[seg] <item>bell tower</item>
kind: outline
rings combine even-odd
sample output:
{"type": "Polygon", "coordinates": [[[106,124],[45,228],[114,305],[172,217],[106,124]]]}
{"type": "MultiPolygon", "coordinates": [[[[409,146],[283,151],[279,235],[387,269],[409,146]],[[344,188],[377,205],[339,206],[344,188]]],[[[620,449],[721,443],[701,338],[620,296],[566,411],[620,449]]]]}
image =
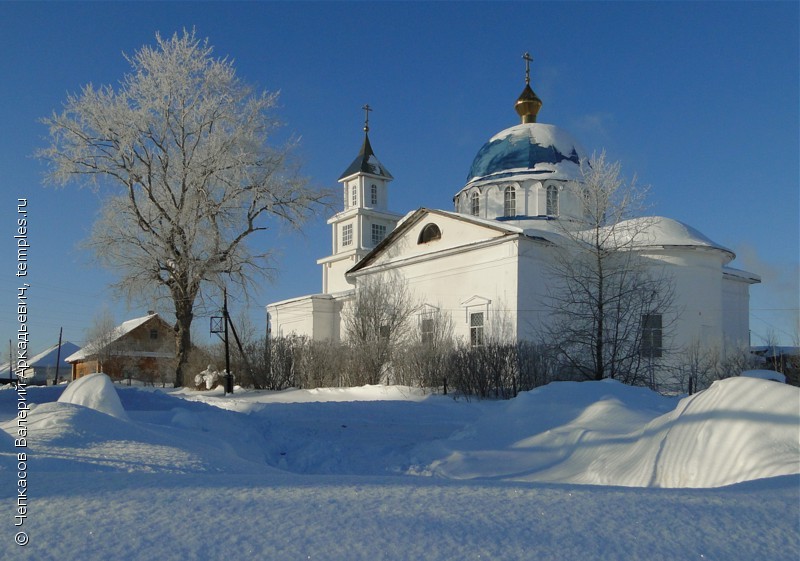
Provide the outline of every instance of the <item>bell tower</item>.
{"type": "Polygon", "coordinates": [[[332,254],[316,262],[322,266],[322,293],[331,294],[352,289],[344,274],[375,247],[393,230],[401,216],[388,211],[388,184],[394,179],[387,168],[381,164],[375,155],[369,139],[369,114],[373,109],[368,105],[364,105],[364,139],[358,155],[339,177],[343,196],[343,209],[326,222],[332,226],[332,254]]]}

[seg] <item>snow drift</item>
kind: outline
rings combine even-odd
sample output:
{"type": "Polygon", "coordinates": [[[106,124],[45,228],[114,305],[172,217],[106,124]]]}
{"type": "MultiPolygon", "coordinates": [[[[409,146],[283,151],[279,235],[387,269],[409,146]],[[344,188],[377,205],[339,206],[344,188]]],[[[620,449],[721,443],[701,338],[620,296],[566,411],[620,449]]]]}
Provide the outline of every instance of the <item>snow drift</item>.
{"type": "Polygon", "coordinates": [[[670,400],[642,389],[631,388],[612,381],[552,384],[519,396],[498,413],[480,420],[446,440],[420,447],[420,455],[429,457],[441,454],[417,472],[457,479],[483,478],[641,487],[716,487],[755,479],[800,473],[800,389],[753,378],[732,378],[714,383],[708,390],[683,399],[671,411],[670,400]]]}
{"type": "Polygon", "coordinates": [[[110,378],[105,373],[94,373],[82,377],[70,383],[58,400],[59,403],[66,403],[83,406],[123,420],[128,420],[128,416],[121,403],[118,395],[110,378]]]}

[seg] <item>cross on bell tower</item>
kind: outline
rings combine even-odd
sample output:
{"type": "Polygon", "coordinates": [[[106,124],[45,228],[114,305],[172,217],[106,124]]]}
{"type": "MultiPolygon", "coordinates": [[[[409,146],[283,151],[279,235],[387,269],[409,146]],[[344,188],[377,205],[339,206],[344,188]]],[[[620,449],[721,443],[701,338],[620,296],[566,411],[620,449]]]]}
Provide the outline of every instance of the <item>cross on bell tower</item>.
{"type": "Polygon", "coordinates": [[[361,107],[365,112],[365,118],[364,127],[363,129],[365,133],[369,132],[369,114],[372,110],[368,103],[361,107]]]}

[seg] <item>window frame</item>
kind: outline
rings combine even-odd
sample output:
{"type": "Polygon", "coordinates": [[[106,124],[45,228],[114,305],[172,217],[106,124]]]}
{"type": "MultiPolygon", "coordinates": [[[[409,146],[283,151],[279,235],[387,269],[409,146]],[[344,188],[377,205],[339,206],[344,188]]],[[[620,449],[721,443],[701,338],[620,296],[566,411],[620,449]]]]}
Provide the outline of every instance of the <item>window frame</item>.
{"type": "Polygon", "coordinates": [[[418,245],[422,245],[437,240],[441,239],[441,230],[436,223],[431,222],[425,225],[420,232],[417,242],[418,245]]]}
{"type": "Polygon", "coordinates": [[[353,245],[353,224],[345,224],[342,228],[342,247],[353,245]]]}
{"type": "Polygon", "coordinates": [[[503,191],[504,197],[504,208],[503,206],[504,217],[512,217],[517,215],[516,206],[516,188],[512,186],[506,186],[503,191]]]}
{"type": "Polygon", "coordinates": [[[480,311],[478,312],[469,312],[469,319],[470,345],[473,348],[482,347],[485,343],[485,311],[480,311]]]}
{"type": "Polygon", "coordinates": [[[435,318],[430,314],[420,317],[420,340],[423,345],[432,345],[435,341],[435,318]]]}
{"type": "Polygon", "coordinates": [[[559,187],[551,184],[546,187],[546,216],[559,216],[559,187]]]}
{"type": "Polygon", "coordinates": [[[473,191],[470,196],[470,215],[475,216],[480,216],[480,195],[478,191],[473,191]]]}
{"type": "Polygon", "coordinates": [[[371,230],[372,244],[377,245],[385,239],[387,230],[386,225],[373,223],[371,225],[371,230]]]}
{"type": "Polygon", "coordinates": [[[663,357],[664,350],[663,341],[663,314],[659,313],[642,314],[641,321],[641,330],[640,355],[644,358],[654,359],[663,357]]]}

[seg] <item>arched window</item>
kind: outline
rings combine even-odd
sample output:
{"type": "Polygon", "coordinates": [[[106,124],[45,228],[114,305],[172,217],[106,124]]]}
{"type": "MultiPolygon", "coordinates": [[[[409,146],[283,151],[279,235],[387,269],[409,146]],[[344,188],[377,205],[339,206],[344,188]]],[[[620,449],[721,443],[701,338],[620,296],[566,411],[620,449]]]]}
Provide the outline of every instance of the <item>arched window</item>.
{"type": "Polygon", "coordinates": [[[559,212],[559,198],[558,187],[554,185],[547,186],[546,195],[546,214],[549,216],[558,216],[559,212]]]}
{"type": "Polygon", "coordinates": [[[478,191],[474,191],[471,195],[470,199],[471,207],[470,211],[473,216],[478,216],[480,213],[480,196],[478,191]]]}
{"type": "Polygon", "coordinates": [[[438,226],[434,223],[429,223],[422,229],[418,238],[418,244],[428,243],[432,241],[437,240],[441,238],[441,232],[438,226]]]}
{"type": "Polygon", "coordinates": [[[373,184],[371,186],[371,203],[373,206],[378,204],[378,190],[377,185],[373,184]]]}
{"type": "Polygon", "coordinates": [[[516,191],[514,187],[509,186],[504,189],[504,216],[509,217],[516,216],[516,191]]]}

